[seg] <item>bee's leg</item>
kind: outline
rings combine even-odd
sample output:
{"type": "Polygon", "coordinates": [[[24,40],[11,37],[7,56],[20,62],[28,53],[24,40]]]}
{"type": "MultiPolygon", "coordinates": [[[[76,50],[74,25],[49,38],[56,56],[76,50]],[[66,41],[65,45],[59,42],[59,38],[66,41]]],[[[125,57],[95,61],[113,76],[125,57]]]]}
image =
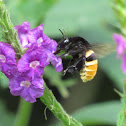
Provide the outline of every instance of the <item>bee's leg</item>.
{"type": "Polygon", "coordinates": [[[65,75],[67,71],[68,72],[72,73],[76,70],[75,66],[72,65],[70,66],[65,70],[62,72],[64,72],[63,75],[65,75]]]}
{"type": "Polygon", "coordinates": [[[73,57],[69,62],[67,66],[67,68],[75,63],[78,59],[78,55],[77,55],[73,56],[73,57]]]}
{"type": "Polygon", "coordinates": [[[71,73],[77,70],[78,71],[80,71],[82,68],[85,62],[85,57],[81,57],[72,65],[68,66],[68,67],[65,71],[64,69],[64,74],[65,76],[66,72],[70,72],[71,73]]]}
{"type": "Polygon", "coordinates": [[[62,57],[66,57],[71,54],[67,53],[69,52],[65,53],[57,56],[62,57]]]}

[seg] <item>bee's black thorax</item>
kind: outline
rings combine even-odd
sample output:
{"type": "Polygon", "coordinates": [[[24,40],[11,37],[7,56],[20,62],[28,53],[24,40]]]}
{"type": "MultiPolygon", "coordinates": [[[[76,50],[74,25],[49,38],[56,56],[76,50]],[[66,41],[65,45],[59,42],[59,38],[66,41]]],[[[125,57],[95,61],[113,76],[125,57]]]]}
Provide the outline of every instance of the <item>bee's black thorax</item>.
{"type": "Polygon", "coordinates": [[[65,46],[66,51],[73,50],[78,49],[76,50],[80,49],[80,52],[85,51],[86,51],[92,47],[90,45],[84,38],[80,37],[70,37],[68,38],[69,42],[70,43],[66,44],[66,48],[65,46]]]}

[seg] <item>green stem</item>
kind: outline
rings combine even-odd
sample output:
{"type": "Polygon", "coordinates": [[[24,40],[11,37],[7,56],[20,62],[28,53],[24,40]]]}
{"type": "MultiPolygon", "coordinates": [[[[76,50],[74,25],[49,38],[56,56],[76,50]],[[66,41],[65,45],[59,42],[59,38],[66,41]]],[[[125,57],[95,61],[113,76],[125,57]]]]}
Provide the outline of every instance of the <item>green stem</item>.
{"type": "Polygon", "coordinates": [[[61,120],[64,125],[65,126],[83,126],[83,125],[71,116],[68,115],[61,105],[56,99],[51,90],[50,91],[46,85],[45,84],[45,89],[44,94],[41,98],[40,96],[40,100],[47,106],[50,111],[52,111],[52,112],[57,118],[61,120]]]}
{"type": "Polygon", "coordinates": [[[121,31],[124,36],[126,36],[126,4],[125,0],[112,0],[112,7],[114,11],[120,26],[121,31]]]}
{"type": "Polygon", "coordinates": [[[5,4],[1,1],[3,0],[0,0],[0,25],[2,28],[2,34],[4,39],[5,39],[7,43],[11,44],[11,45],[14,49],[16,53],[20,53],[20,55],[23,55],[23,50],[20,43],[18,39],[17,33],[13,26],[13,24],[12,24],[7,10],[5,4]]]}
{"type": "Polygon", "coordinates": [[[19,106],[15,121],[13,126],[27,126],[27,125],[29,121],[30,116],[32,108],[32,104],[28,102],[27,102],[23,99],[21,97],[19,106]]]}

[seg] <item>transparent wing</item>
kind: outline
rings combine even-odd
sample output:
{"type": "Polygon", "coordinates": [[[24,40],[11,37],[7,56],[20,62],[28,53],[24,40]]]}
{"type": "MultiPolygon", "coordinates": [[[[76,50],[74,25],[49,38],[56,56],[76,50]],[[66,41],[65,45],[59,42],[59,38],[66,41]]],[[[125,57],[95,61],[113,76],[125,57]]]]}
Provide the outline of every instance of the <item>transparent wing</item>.
{"type": "Polygon", "coordinates": [[[101,43],[103,44],[100,43],[98,44],[93,44],[91,45],[92,49],[96,54],[98,58],[102,58],[110,54],[111,53],[115,52],[116,50],[116,44],[114,43],[101,43]]]}

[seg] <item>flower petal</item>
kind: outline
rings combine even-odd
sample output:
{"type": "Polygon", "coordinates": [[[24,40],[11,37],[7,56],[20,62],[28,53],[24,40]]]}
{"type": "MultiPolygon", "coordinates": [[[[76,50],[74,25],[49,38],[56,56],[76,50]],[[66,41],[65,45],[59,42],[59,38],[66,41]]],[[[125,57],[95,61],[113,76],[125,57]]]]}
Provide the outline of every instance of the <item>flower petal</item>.
{"type": "Polygon", "coordinates": [[[20,96],[26,100],[27,101],[31,103],[36,102],[36,98],[38,98],[42,96],[44,92],[44,86],[43,88],[44,83],[41,77],[37,77],[37,76],[33,79],[27,74],[29,73],[18,73],[18,75],[12,77],[9,81],[9,86],[11,94],[15,95],[16,96],[20,96]]]}
{"type": "Polygon", "coordinates": [[[21,44],[23,47],[24,48],[28,48],[32,46],[32,44],[37,44],[37,40],[40,38],[42,38],[43,32],[43,24],[42,24],[39,26],[33,29],[30,29],[30,23],[29,22],[25,22],[21,25],[19,25],[15,26],[16,31],[17,29],[19,39],[21,44]]]}
{"type": "Polygon", "coordinates": [[[118,56],[122,56],[126,49],[126,41],[124,37],[122,35],[118,34],[113,34],[113,37],[115,41],[117,44],[117,52],[118,56]]]}
{"type": "Polygon", "coordinates": [[[124,74],[126,74],[126,54],[124,54],[122,58],[122,69],[124,74]]]}
{"type": "Polygon", "coordinates": [[[60,57],[53,56],[51,63],[56,69],[57,72],[61,72],[63,70],[62,61],[60,57]]]}

